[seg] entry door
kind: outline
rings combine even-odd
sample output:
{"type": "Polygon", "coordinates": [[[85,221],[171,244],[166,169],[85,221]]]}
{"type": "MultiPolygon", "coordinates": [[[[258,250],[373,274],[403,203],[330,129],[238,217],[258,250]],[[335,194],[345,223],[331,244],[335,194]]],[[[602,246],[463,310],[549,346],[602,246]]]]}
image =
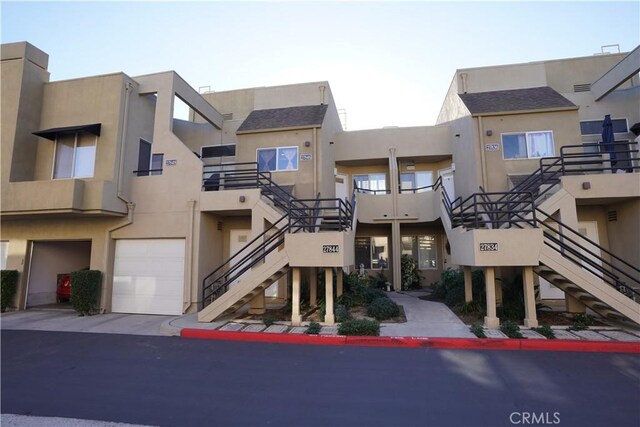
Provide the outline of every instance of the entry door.
{"type": "MultiPolygon", "coordinates": [[[[578,232],[583,236],[598,244],[599,246],[599,238],[597,225],[596,221],[578,222],[578,232]]],[[[579,243],[585,248],[580,250],[584,256],[596,264],[602,267],[601,256],[601,252],[598,247],[580,239],[579,243]],[[594,256],[590,253],[596,254],[594,256]]],[[[587,268],[592,270],[595,268],[587,262],[583,260],[583,265],[587,268]]]]}
{"type": "Polygon", "coordinates": [[[443,187],[447,193],[447,194],[452,202],[455,198],[454,175],[452,168],[448,168],[439,171],[439,175],[441,178],[443,187]]]}
{"type": "MultiPolygon", "coordinates": [[[[242,250],[251,239],[251,229],[231,229],[230,232],[230,257],[242,250]]],[[[231,287],[241,281],[242,277],[249,273],[249,270],[248,270],[231,283],[231,287]]],[[[236,265],[236,263],[243,257],[238,255],[237,259],[232,259],[230,263],[230,268],[236,265]]]]}
{"type": "Polygon", "coordinates": [[[347,177],[344,175],[336,175],[335,178],[335,183],[336,187],[335,190],[336,198],[343,200],[347,197],[347,177]]]}

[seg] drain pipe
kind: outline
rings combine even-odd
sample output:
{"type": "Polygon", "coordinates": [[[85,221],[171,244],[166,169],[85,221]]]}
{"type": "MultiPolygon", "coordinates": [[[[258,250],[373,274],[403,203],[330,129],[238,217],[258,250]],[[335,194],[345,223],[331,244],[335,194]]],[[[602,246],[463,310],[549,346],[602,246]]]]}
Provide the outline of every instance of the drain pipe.
{"type": "Polygon", "coordinates": [[[317,185],[318,177],[317,164],[318,160],[317,155],[318,155],[317,140],[317,128],[313,127],[313,152],[314,150],[313,159],[313,197],[316,197],[318,190],[318,183],[317,185]]]}
{"type": "Polygon", "coordinates": [[[132,203],[124,197],[122,188],[124,177],[124,163],[126,139],[128,124],[128,115],[130,95],[133,86],[131,82],[127,82],[125,86],[125,102],[123,116],[123,122],[119,148],[119,164],[117,188],[117,197],[127,204],[132,203]]]}
{"type": "Polygon", "coordinates": [[[482,185],[485,190],[489,191],[487,183],[486,160],[486,156],[484,148],[484,128],[482,120],[482,116],[478,116],[479,138],[480,147],[481,165],[481,173],[482,185]]]}
{"type": "Polygon", "coordinates": [[[194,228],[194,219],[196,200],[188,200],[189,210],[189,220],[188,233],[186,245],[185,263],[187,267],[185,270],[185,282],[183,286],[184,301],[183,302],[183,308],[182,312],[186,313],[189,308],[192,304],[192,292],[193,264],[193,250],[194,228]]]}

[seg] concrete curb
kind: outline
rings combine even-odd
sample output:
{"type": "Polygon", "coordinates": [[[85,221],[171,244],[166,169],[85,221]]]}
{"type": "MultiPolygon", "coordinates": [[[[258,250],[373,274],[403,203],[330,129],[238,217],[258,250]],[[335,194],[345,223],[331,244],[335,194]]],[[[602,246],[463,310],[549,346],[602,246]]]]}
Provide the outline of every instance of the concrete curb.
{"type": "Polygon", "coordinates": [[[440,338],[388,337],[366,337],[331,335],[318,335],[271,333],[237,332],[184,328],[180,333],[180,337],[202,339],[236,341],[299,344],[329,345],[382,347],[425,348],[454,349],[511,350],[546,351],[590,352],[607,352],[640,354],[640,343],[634,342],[615,342],[563,340],[494,339],[440,338]]]}

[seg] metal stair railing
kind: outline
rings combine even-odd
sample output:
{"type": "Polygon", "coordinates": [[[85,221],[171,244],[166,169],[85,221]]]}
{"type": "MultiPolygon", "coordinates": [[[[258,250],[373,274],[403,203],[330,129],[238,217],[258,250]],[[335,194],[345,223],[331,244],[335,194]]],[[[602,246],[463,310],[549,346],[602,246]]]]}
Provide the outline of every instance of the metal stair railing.
{"type": "Polygon", "coordinates": [[[543,227],[544,244],[550,247],[565,258],[588,271],[634,301],[640,303],[640,281],[636,277],[640,277],[640,270],[590,239],[563,223],[555,219],[537,207],[536,212],[543,214],[537,220],[537,224],[543,227]],[[624,269],[616,265],[593,251],[589,247],[595,248],[625,267],[624,269]],[[553,225],[546,222],[550,221],[553,225]]]}
{"type": "Polygon", "coordinates": [[[289,230],[288,219],[289,215],[285,214],[277,221],[249,242],[240,250],[233,255],[211,273],[203,279],[202,296],[203,308],[218,298],[228,290],[230,284],[254,266],[265,259],[267,255],[284,243],[284,234],[289,230]],[[252,248],[253,245],[261,241],[261,243],[252,248]],[[271,234],[275,229],[275,233],[271,234]]]}
{"type": "Polygon", "coordinates": [[[289,210],[292,214],[289,217],[289,229],[295,232],[301,229],[307,230],[311,223],[315,231],[321,230],[344,231],[352,227],[353,215],[353,209],[350,203],[345,200],[337,198],[326,198],[322,199],[297,199],[304,204],[307,202],[315,202],[314,207],[310,209],[305,207],[296,206],[293,202],[290,202],[289,210]],[[297,215],[292,215],[297,211],[303,211],[297,215]]]}
{"type": "Polygon", "coordinates": [[[338,199],[322,199],[319,192],[316,199],[297,199],[272,181],[270,172],[260,172],[256,162],[245,162],[221,166],[234,168],[225,172],[219,169],[215,172],[206,167],[203,179],[203,190],[208,191],[219,191],[221,186],[224,189],[257,188],[277,206],[284,211],[284,215],[203,279],[202,286],[202,304],[204,308],[225,293],[233,282],[284,243],[284,234],[290,232],[306,231],[317,232],[316,221],[334,217],[320,212],[327,209],[323,204],[332,203],[337,206],[338,218],[337,230],[343,231],[354,222],[355,194],[352,194],[352,203],[338,199]],[[306,203],[313,201],[314,205],[310,208],[306,203]],[[213,173],[219,174],[212,180],[213,173]]]}

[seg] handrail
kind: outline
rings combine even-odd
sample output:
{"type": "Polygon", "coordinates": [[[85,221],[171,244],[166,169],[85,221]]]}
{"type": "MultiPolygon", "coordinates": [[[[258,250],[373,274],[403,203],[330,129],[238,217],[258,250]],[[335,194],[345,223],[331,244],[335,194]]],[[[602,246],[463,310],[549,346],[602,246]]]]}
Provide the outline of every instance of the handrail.
{"type": "Polygon", "coordinates": [[[595,275],[622,293],[630,297],[635,301],[640,300],[640,292],[627,284],[626,281],[634,283],[636,287],[640,288],[640,281],[627,272],[585,246],[581,241],[597,249],[625,266],[631,271],[640,275],[640,270],[582,234],[537,208],[537,211],[545,216],[545,220],[538,220],[538,223],[544,227],[543,234],[546,239],[545,244],[561,254],[565,258],[566,258],[595,275]],[[559,229],[553,227],[544,221],[549,220],[558,225],[559,229]],[[569,231],[573,237],[569,237],[565,231],[569,231]],[[627,281],[619,280],[623,276],[627,281]],[[597,259],[600,263],[593,261],[597,259]]]}

